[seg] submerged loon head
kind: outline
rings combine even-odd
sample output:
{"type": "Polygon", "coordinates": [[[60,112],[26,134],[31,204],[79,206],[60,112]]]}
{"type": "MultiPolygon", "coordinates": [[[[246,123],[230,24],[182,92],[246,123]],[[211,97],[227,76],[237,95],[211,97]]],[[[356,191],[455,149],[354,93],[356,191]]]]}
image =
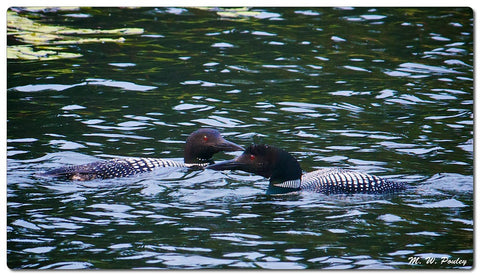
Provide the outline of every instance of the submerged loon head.
{"type": "MultiPolygon", "coordinates": [[[[207,166],[207,169],[220,170],[240,170],[257,174],[270,179],[270,186],[275,186],[280,187],[287,182],[298,181],[298,185],[301,178],[302,172],[301,168],[297,160],[287,152],[281,149],[267,145],[259,145],[253,144],[246,149],[243,154],[234,159],[207,166]]],[[[298,189],[298,187],[291,186],[290,188],[298,189]]]]}
{"type": "Polygon", "coordinates": [[[184,152],[184,163],[190,164],[210,162],[213,155],[221,151],[225,151],[227,152],[244,150],[244,148],[238,145],[223,138],[219,131],[213,129],[205,128],[201,128],[191,133],[186,142],[184,152]]]}

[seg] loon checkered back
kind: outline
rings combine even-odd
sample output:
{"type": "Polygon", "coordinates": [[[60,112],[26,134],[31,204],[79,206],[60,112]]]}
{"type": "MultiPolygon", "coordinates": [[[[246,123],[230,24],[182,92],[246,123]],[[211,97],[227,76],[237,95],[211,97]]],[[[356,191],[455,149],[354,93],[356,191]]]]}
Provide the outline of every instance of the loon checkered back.
{"type": "Polygon", "coordinates": [[[187,140],[184,151],[184,163],[161,158],[120,158],[90,163],[82,165],[67,166],[48,171],[40,175],[45,176],[49,176],[74,180],[90,180],[98,178],[102,179],[124,177],[150,171],[160,167],[176,167],[203,168],[214,162],[211,159],[214,154],[223,151],[232,151],[243,150],[243,147],[224,139],[218,131],[213,129],[202,128],[192,133],[187,140]]]}
{"type": "Polygon", "coordinates": [[[325,168],[310,172],[302,175],[300,189],[318,192],[326,194],[333,194],[344,193],[348,194],[355,193],[366,193],[371,194],[390,193],[404,189],[406,184],[389,181],[374,175],[371,175],[366,173],[334,168],[325,168]]]}
{"type": "Polygon", "coordinates": [[[272,194],[286,193],[296,191],[305,190],[329,194],[341,193],[348,194],[356,193],[373,194],[390,193],[402,190],[406,188],[405,183],[399,183],[386,180],[377,176],[371,175],[366,173],[334,168],[326,168],[303,174],[300,166],[297,160],[289,153],[281,149],[267,145],[252,145],[245,150],[243,154],[234,159],[207,166],[207,169],[222,170],[232,170],[236,169],[261,175],[270,179],[270,183],[267,193],[272,194]]]}
{"type": "MultiPolygon", "coordinates": [[[[76,165],[63,167],[49,171],[44,174],[43,175],[82,181],[95,179],[99,178],[104,179],[131,176],[140,173],[151,171],[160,167],[185,167],[194,166],[194,164],[191,165],[166,159],[154,158],[125,158],[123,159],[114,159],[90,163],[82,165],[76,165]]],[[[198,166],[204,166],[208,164],[198,164],[198,166]]]]}

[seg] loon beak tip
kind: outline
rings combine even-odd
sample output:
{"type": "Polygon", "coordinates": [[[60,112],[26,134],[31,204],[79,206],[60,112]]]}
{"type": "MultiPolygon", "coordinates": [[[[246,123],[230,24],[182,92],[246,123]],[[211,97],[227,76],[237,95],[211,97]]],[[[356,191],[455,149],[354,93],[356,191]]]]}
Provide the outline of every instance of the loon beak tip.
{"type": "Polygon", "coordinates": [[[234,151],[244,151],[245,149],[241,146],[232,142],[228,141],[229,140],[225,140],[220,143],[216,145],[217,148],[223,151],[233,152],[234,151]]]}
{"type": "Polygon", "coordinates": [[[237,169],[239,164],[234,158],[233,160],[229,160],[217,163],[212,164],[206,167],[206,169],[210,169],[219,171],[224,170],[230,170],[237,169]]]}

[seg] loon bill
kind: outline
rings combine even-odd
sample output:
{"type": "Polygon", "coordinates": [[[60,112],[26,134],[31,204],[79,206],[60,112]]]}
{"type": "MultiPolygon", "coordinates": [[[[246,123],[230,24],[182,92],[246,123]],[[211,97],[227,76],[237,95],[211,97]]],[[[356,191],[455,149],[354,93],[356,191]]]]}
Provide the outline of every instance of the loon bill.
{"type": "Polygon", "coordinates": [[[220,170],[239,170],[256,174],[270,179],[267,194],[280,194],[303,190],[311,191],[328,194],[351,194],[355,193],[374,194],[390,193],[402,190],[406,188],[406,184],[389,181],[379,177],[365,173],[335,168],[326,168],[302,174],[302,170],[297,160],[289,153],[281,149],[267,145],[257,145],[255,144],[248,147],[242,154],[234,159],[210,165],[206,167],[207,169],[220,170]]]}
{"type": "Polygon", "coordinates": [[[244,148],[223,138],[218,130],[206,128],[201,128],[190,134],[186,141],[184,149],[184,163],[160,158],[119,158],[80,165],[68,166],[51,170],[40,174],[42,176],[47,176],[84,181],[99,178],[104,179],[130,176],[136,174],[153,170],[160,167],[178,167],[203,168],[210,164],[213,164],[212,156],[216,153],[223,151],[227,152],[244,150],[244,148]]]}

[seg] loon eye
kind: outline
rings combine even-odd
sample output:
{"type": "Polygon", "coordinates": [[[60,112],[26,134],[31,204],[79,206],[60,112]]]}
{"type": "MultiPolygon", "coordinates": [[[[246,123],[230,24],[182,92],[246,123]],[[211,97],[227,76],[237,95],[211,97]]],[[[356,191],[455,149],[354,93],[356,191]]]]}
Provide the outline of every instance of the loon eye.
{"type": "Polygon", "coordinates": [[[256,156],[255,158],[255,155],[251,154],[250,156],[250,160],[255,160],[256,156]]]}
{"type": "Polygon", "coordinates": [[[204,137],[203,135],[203,139],[206,143],[208,139],[208,137],[206,135],[204,137]]]}

